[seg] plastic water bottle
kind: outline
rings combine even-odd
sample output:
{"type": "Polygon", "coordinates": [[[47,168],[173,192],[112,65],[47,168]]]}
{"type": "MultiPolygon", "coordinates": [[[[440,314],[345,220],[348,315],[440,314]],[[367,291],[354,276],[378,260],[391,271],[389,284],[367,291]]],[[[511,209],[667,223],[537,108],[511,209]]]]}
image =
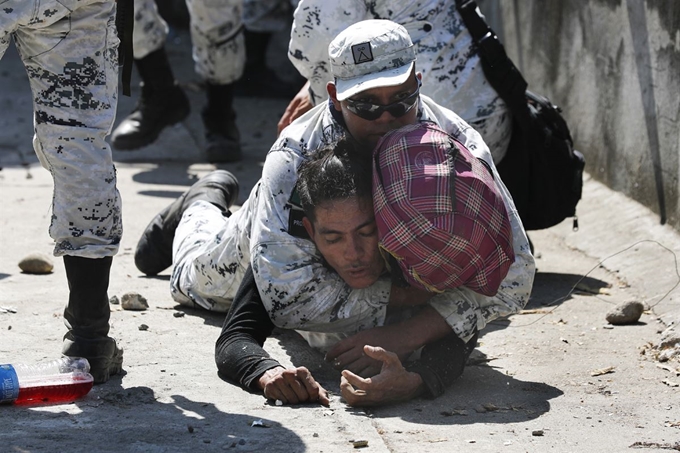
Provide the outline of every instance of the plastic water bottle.
{"type": "Polygon", "coordinates": [[[7,364],[0,365],[0,403],[26,404],[70,402],[87,394],[93,386],[93,377],[89,372],[90,366],[86,358],[63,357],[62,358],[43,363],[32,365],[19,364],[15,365],[7,364]]]}

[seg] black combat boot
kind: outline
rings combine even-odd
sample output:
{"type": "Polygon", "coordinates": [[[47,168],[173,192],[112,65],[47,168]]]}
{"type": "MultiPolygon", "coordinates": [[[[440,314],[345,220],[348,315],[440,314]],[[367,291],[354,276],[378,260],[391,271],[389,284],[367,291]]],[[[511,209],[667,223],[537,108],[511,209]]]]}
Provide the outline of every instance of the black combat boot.
{"type": "Polygon", "coordinates": [[[141,88],[141,95],[133,112],[121,122],[112,134],[111,143],[114,148],[120,150],[133,150],[153,143],[158,137],[161,131],[166,127],[184,120],[190,114],[190,106],[188,98],[182,89],[175,81],[165,50],[162,48],[140,59],[134,61],[139,71],[142,81],[141,88]]]}
{"type": "Polygon", "coordinates": [[[135,263],[137,268],[146,275],[155,275],[172,265],[172,247],[175,231],[181,219],[183,213],[194,201],[203,200],[213,204],[223,211],[224,215],[230,215],[228,209],[238,200],[239,188],[237,178],[226,170],[215,170],[199,180],[189,190],[158,214],[147,226],[138,242],[135,254],[135,263]]]}
{"type": "MultiPolygon", "coordinates": [[[[246,31],[244,33],[246,48],[246,60],[244,74],[235,85],[237,96],[251,97],[292,99],[304,85],[305,81],[300,75],[295,82],[283,81],[277,73],[267,66],[266,61],[267,49],[273,33],[246,31]]],[[[298,73],[292,67],[291,73],[298,73]]]]}
{"type": "Polygon", "coordinates": [[[86,358],[90,364],[90,372],[93,376],[95,384],[103,383],[122,370],[123,350],[117,346],[115,340],[108,336],[110,313],[108,293],[109,277],[112,257],[93,259],[70,256],[63,256],[70,293],[67,307],[64,312],[65,323],[68,329],[63,342],[62,354],[66,356],[86,358]]]}
{"type": "Polygon", "coordinates": [[[206,156],[209,163],[225,163],[239,161],[241,157],[240,134],[236,124],[236,115],[233,108],[233,88],[232,84],[218,85],[208,83],[206,88],[208,101],[207,105],[202,112],[202,118],[204,123],[206,136],[206,156]]]}

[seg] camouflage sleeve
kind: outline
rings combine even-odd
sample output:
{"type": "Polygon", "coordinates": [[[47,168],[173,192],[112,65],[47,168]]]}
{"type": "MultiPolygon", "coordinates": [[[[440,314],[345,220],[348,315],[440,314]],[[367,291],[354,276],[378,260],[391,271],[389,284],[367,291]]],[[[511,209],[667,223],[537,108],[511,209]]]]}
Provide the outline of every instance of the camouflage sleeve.
{"type": "Polygon", "coordinates": [[[310,83],[311,100],[316,105],[327,98],[326,83],[331,80],[328,58],[328,46],[334,37],[348,26],[356,22],[368,18],[368,10],[365,2],[356,0],[338,0],[331,2],[327,0],[301,0],[295,12],[289,47],[289,59],[297,69],[310,83]]]}
{"type": "Polygon", "coordinates": [[[275,325],[281,328],[306,330],[318,332],[336,332],[353,333],[383,324],[389,298],[391,282],[380,281],[365,289],[353,290],[334,272],[325,266],[312,241],[289,235],[289,211],[287,204],[297,179],[296,172],[301,156],[283,149],[270,151],[265,163],[257,200],[253,210],[251,237],[251,260],[254,274],[263,303],[275,325]]]}

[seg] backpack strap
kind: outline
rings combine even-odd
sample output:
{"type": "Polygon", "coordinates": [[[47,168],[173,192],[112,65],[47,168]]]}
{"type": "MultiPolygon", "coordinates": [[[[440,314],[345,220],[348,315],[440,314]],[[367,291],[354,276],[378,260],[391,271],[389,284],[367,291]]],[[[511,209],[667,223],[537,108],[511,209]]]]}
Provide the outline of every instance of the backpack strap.
{"type": "Polygon", "coordinates": [[[525,93],[528,85],[520,72],[508,56],[503,46],[494,32],[479,13],[477,3],[473,0],[456,0],[456,6],[467,28],[477,45],[484,73],[488,81],[514,113],[519,111],[523,112],[526,108],[526,102],[525,93]]]}

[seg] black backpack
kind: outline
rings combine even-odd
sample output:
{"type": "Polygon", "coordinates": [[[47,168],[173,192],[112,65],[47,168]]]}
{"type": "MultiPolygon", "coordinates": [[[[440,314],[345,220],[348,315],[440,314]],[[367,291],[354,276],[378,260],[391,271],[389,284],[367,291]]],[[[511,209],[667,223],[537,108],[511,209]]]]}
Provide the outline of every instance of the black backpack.
{"type": "Polygon", "coordinates": [[[506,155],[496,168],[512,196],[525,229],[536,230],[551,227],[570,217],[574,218],[573,229],[579,229],[575,210],[582,193],[585,159],[581,153],[573,149],[573,142],[567,123],[560,114],[561,110],[546,98],[527,90],[528,85],[519,71],[507,55],[504,48],[493,31],[478,13],[476,1],[471,0],[456,0],[458,10],[477,45],[484,73],[488,81],[507,105],[513,116],[512,136],[506,155]]]}

